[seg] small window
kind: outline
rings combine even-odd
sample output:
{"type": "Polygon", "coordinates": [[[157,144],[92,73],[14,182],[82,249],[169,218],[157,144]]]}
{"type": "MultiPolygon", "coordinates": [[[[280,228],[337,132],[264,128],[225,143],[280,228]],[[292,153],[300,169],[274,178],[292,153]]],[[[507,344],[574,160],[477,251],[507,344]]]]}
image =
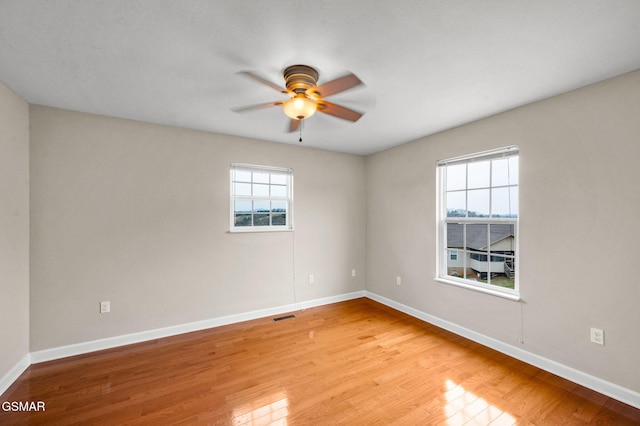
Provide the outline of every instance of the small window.
{"type": "Polygon", "coordinates": [[[511,298],[518,298],[517,265],[518,191],[519,149],[513,146],[506,148],[439,161],[437,165],[438,175],[438,280],[496,294],[503,294],[511,298]]]}
{"type": "Polygon", "coordinates": [[[230,221],[230,232],[273,231],[292,230],[292,196],[293,174],[292,169],[270,167],[241,164],[232,164],[230,171],[231,180],[230,221]]]}

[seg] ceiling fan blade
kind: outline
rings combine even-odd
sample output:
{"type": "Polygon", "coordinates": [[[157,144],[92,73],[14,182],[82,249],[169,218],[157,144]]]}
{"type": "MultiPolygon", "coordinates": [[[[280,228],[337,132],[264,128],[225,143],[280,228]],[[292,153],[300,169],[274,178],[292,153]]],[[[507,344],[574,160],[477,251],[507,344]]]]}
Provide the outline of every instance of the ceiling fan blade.
{"type": "Polygon", "coordinates": [[[284,101],[274,101],[276,102],[272,102],[247,106],[242,107],[232,108],[232,111],[237,112],[247,112],[271,107],[276,106],[282,105],[284,101]]]}
{"type": "Polygon", "coordinates": [[[291,119],[290,122],[289,128],[289,132],[293,132],[297,131],[300,126],[301,122],[301,120],[295,119],[291,119]]]}
{"type": "Polygon", "coordinates": [[[362,84],[361,80],[353,74],[349,74],[344,76],[328,82],[314,88],[312,90],[317,93],[322,97],[327,97],[332,95],[352,88],[362,84]]]}
{"type": "Polygon", "coordinates": [[[323,100],[318,102],[318,111],[327,114],[346,120],[354,122],[358,121],[362,116],[363,114],[348,108],[335,104],[328,102],[323,100]]]}
{"type": "Polygon", "coordinates": [[[237,74],[241,74],[258,82],[268,86],[277,91],[283,93],[288,93],[283,88],[251,72],[247,71],[242,71],[237,74]]]}

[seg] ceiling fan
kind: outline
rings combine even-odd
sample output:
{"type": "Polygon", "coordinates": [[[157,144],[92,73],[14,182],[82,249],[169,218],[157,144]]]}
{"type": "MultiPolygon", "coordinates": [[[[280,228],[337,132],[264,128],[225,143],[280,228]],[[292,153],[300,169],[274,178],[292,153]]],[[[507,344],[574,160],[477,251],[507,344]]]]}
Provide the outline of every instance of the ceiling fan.
{"type": "Polygon", "coordinates": [[[317,111],[349,121],[355,122],[361,118],[363,114],[348,108],[326,101],[324,98],[347,90],[362,84],[359,78],[351,73],[318,86],[317,82],[319,75],[318,70],[306,65],[293,65],[286,68],[283,72],[286,90],[279,86],[249,71],[244,71],[239,73],[289,96],[290,99],[232,109],[237,112],[242,112],[282,105],[285,114],[290,118],[289,131],[293,132],[297,130],[303,120],[309,118],[317,111]]]}

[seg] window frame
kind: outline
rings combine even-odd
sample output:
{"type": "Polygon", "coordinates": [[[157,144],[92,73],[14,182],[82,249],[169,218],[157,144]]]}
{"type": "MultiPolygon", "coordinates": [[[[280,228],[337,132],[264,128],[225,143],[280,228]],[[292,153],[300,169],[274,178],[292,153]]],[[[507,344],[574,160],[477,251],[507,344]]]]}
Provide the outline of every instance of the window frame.
{"type": "MultiPolygon", "coordinates": [[[[491,217],[491,210],[488,217],[470,217],[466,209],[469,207],[465,200],[465,217],[447,216],[446,198],[447,194],[446,181],[447,166],[466,164],[516,156],[519,163],[519,147],[514,145],[443,160],[436,161],[436,196],[437,214],[436,255],[436,281],[461,287],[513,300],[520,300],[519,259],[519,208],[516,207],[516,217],[491,217]],[[466,227],[463,227],[463,247],[447,247],[447,224],[455,223],[464,225],[483,224],[487,225],[487,252],[477,252],[480,256],[485,255],[492,261],[495,256],[505,259],[513,259],[514,272],[514,288],[503,287],[449,274],[448,263],[452,249],[457,251],[457,261],[462,261],[463,270],[469,267],[467,259],[473,251],[472,247],[466,246],[466,227]],[[490,251],[490,227],[497,224],[513,226],[513,240],[514,255],[494,254],[490,251]]],[[[464,191],[466,201],[470,190],[479,189],[469,185],[467,168],[464,191]]],[[[520,184],[519,175],[515,185],[509,183],[506,187],[515,188],[519,199],[520,184]]],[[[490,180],[488,185],[481,188],[490,190],[506,185],[494,185],[490,180]]]]}
{"type": "MultiPolygon", "coordinates": [[[[229,232],[233,233],[270,232],[293,231],[293,168],[287,168],[237,163],[232,163],[230,166],[230,200],[229,209],[230,215],[229,232]],[[251,209],[249,214],[251,215],[251,225],[245,226],[237,226],[235,221],[236,217],[236,201],[242,201],[251,202],[251,209]],[[254,225],[255,207],[254,202],[270,202],[269,215],[269,225],[254,225]],[[273,225],[273,207],[271,202],[286,203],[285,218],[285,225],[273,225]],[[251,189],[251,195],[236,194],[235,184],[249,184],[251,189]],[[236,171],[251,173],[251,181],[236,180],[235,175],[236,171]],[[269,174],[269,182],[255,182],[253,173],[269,174]],[[264,186],[268,186],[269,195],[255,195],[254,190],[257,185],[264,186]],[[280,196],[271,194],[273,187],[279,187],[286,186],[286,195],[280,196]],[[285,176],[285,184],[273,183],[271,175],[276,175],[285,176]]],[[[267,213],[259,213],[264,216],[267,213]]]]}

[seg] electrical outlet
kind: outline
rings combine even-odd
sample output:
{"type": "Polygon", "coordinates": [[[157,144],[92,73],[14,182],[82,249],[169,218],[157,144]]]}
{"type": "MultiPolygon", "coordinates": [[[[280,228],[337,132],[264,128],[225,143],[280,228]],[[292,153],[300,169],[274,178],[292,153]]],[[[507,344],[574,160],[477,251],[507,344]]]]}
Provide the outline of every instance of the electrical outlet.
{"type": "Polygon", "coordinates": [[[314,283],[314,276],[313,274],[309,274],[308,278],[308,282],[311,284],[314,283]]]}
{"type": "Polygon", "coordinates": [[[604,345],[604,332],[602,329],[592,328],[590,329],[591,335],[591,342],[596,344],[603,345],[604,345]]]}
{"type": "Polygon", "coordinates": [[[396,285],[400,286],[401,284],[401,277],[399,276],[397,276],[396,281],[396,285]]]}
{"type": "Polygon", "coordinates": [[[356,277],[356,269],[352,269],[351,274],[352,277],[356,277]]]}
{"type": "Polygon", "coordinates": [[[100,302],[100,313],[102,314],[111,312],[110,311],[110,302],[108,301],[104,301],[100,302]]]}

